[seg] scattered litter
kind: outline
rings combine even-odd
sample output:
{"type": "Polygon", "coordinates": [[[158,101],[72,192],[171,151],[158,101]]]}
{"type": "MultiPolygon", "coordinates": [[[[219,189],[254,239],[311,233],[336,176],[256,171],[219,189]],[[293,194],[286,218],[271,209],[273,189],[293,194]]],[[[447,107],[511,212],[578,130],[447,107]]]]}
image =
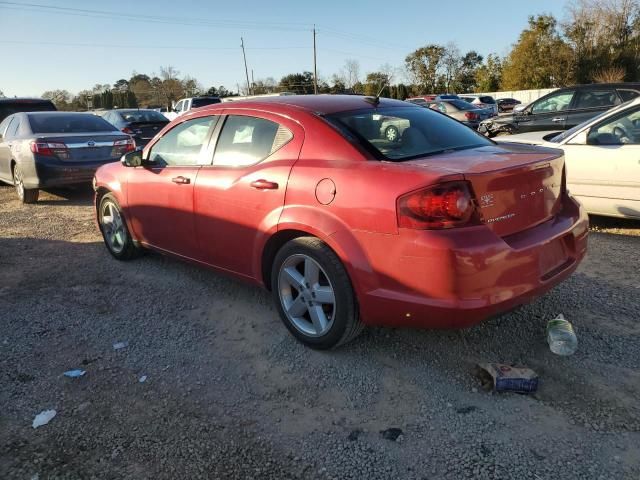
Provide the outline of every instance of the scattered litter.
{"type": "Polygon", "coordinates": [[[558,355],[567,356],[572,355],[576,351],[578,344],[577,338],[570,322],[567,321],[561,313],[554,319],[549,321],[546,329],[547,337],[547,341],[552,352],[558,355]]]}
{"type": "Polygon", "coordinates": [[[47,424],[56,416],[56,410],[46,410],[36,415],[33,421],[32,426],[34,429],[47,424]]]}
{"type": "Polygon", "coordinates": [[[509,391],[521,393],[532,393],[536,391],[538,386],[538,376],[533,370],[526,368],[520,368],[502,364],[494,364],[484,363],[478,365],[476,374],[482,383],[483,388],[499,392],[504,391],[509,391]]]}
{"type": "Polygon", "coordinates": [[[390,428],[379,432],[381,433],[383,438],[387,440],[393,441],[397,441],[400,436],[403,435],[403,431],[399,428],[390,428]]]}
{"type": "Polygon", "coordinates": [[[113,344],[113,349],[115,350],[119,350],[127,347],[128,346],[128,342],[124,341],[122,342],[117,342],[113,344]]]}
{"type": "Polygon", "coordinates": [[[140,382],[138,383],[143,383],[147,380],[147,376],[146,375],[142,375],[144,376],[139,377],[138,381],[140,382]]]}
{"type": "Polygon", "coordinates": [[[348,436],[347,439],[350,441],[356,441],[363,432],[359,429],[354,429],[356,430],[351,431],[348,436]]]}
{"type": "Polygon", "coordinates": [[[76,370],[71,370],[64,372],[64,376],[71,378],[77,378],[82,376],[85,375],[86,371],[79,369],[74,369],[76,370]]]}

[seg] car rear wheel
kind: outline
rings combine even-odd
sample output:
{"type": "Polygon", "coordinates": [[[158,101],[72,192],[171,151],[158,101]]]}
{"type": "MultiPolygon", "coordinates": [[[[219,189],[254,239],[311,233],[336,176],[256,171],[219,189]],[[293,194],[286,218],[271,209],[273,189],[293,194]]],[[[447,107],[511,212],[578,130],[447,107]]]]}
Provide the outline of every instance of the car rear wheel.
{"type": "Polygon", "coordinates": [[[385,137],[388,141],[393,142],[397,141],[399,137],[399,132],[398,128],[392,125],[393,126],[388,126],[385,130],[385,137]]]}
{"type": "Polygon", "coordinates": [[[39,189],[28,189],[24,187],[24,175],[19,165],[15,165],[13,171],[13,179],[16,190],[19,200],[23,203],[33,203],[37,202],[39,195],[39,189]]]}
{"type": "Polygon", "coordinates": [[[101,197],[98,208],[98,223],[106,246],[111,255],[120,260],[128,260],[137,257],[141,253],[141,249],[135,245],[129,231],[122,211],[117,200],[113,194],[108,193],[101,197]]]}
{"type": "Polygon", "coordinates": [[[315,349],[327,349],[339,346],[353,339],[362,331],[363,325],[359,317],[355,295],[348,275],[339,258],[325,243],[314,237],[300,237],[285,244],[276,256],[273,264],[271,281],[274,299],[282,320],[289,331],[302,343],[315,349]]]}

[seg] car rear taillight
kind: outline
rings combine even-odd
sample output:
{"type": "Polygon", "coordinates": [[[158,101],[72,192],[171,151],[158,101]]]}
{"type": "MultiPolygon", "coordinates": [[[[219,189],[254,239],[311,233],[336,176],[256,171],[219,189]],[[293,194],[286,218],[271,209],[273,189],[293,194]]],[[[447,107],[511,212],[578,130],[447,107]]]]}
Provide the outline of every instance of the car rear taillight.
{"type": "Polygon", "coordinates": [[[128,127],[123,127],[125,128],[121,129],[122,132],[128,134],[133,134],[134,132],[128,127]]]}
{"type": "Polygon", "coordinates": [[[112,157],[119,157],[129,152],[134,151],[136,147],[135,142],[131,137],[127,139],[119,140],[114,141],[112,152],[112,157]]]}
{"type": "Polygon", "coordinates": [[[31,152],[44,156],[56,156],[62,159],[69,159],[69,151],[66,144],[61,142],[51,142],[35,141],[30,143],[30,148],[31,152]]]}
{"type": "Polygon", "coordinates": [[[468,182],[462,181],[447,182],[409,193],[399,198],[397,204],[398,226],[402,228],[421,229],[443,229],[478,224],[479,217],[474,199],[468,182]]]}
{"type": "Polygon", "coordinates": [[[477,113],[468,111],[466,112],[465,113],[465,118],[467,118],[469,120],[478,120],[480,117],[481,116],[477,113]]]}

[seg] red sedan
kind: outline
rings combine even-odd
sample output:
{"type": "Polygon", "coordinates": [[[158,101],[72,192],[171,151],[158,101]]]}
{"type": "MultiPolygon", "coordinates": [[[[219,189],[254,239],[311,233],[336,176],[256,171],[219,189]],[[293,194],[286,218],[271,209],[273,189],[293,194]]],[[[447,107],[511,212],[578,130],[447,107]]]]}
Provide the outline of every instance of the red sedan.
{"type": "Polygon", "coordinates": [[[275,97],[213,105],[192,112],[171,122],[140,152],[127,153],[120,162],[100,167],[95,177],[97,220],[108,250],[119,260],[132,259],[143,248],[151,248],[228,273],[271,290],[285,326],[299,340],[314,348],[331,348],[353,339],[365,325],[410,326],[447,328],[468,326],[534,299],[569,276],[586,254],[588,217],[566,189],[564,159],[560,150],[503,144],[498,145],[443,114],[404,102],[368,97],[323,95],[275,97]],[[399,129],[397,138],[388,139],[383,128],[391,123],[399,129]]]}

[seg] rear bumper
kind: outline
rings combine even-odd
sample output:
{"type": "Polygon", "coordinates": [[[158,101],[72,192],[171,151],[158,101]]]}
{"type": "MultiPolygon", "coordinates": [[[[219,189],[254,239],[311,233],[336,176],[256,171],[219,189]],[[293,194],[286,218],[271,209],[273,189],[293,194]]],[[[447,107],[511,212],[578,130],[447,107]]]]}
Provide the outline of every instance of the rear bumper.
{"type": "Polygon", "coordinates": [[[531,301],[545,293],[573,273],[584,256],[587,248],[588,218],[583,208],[567,195],[563,211],[553,219],[520,233],[502,239],[484,226],[437,232],[414,231],[402,232],[404,246],[397,250],[399,255],[389,254],[394,250],[387,247],[385,263],[374,268],[378,277],[376,288],[360,294],[360,308],[363,320],[366,324],[393,326],[408,326],[428,328],[450,328],[467,327],[531,301]]]}
{"type": "Polygon", "coordinates": [[[37,159],[29,165],[23,165],[25,188],[40,188],[55,187],[85,183],[90,183],[96,170],[101,166],[105,164],[117,161],[113,159],[87,162],[81,162],[63,161],[47,157],[45,160],[41,159],[37,159]]]}

